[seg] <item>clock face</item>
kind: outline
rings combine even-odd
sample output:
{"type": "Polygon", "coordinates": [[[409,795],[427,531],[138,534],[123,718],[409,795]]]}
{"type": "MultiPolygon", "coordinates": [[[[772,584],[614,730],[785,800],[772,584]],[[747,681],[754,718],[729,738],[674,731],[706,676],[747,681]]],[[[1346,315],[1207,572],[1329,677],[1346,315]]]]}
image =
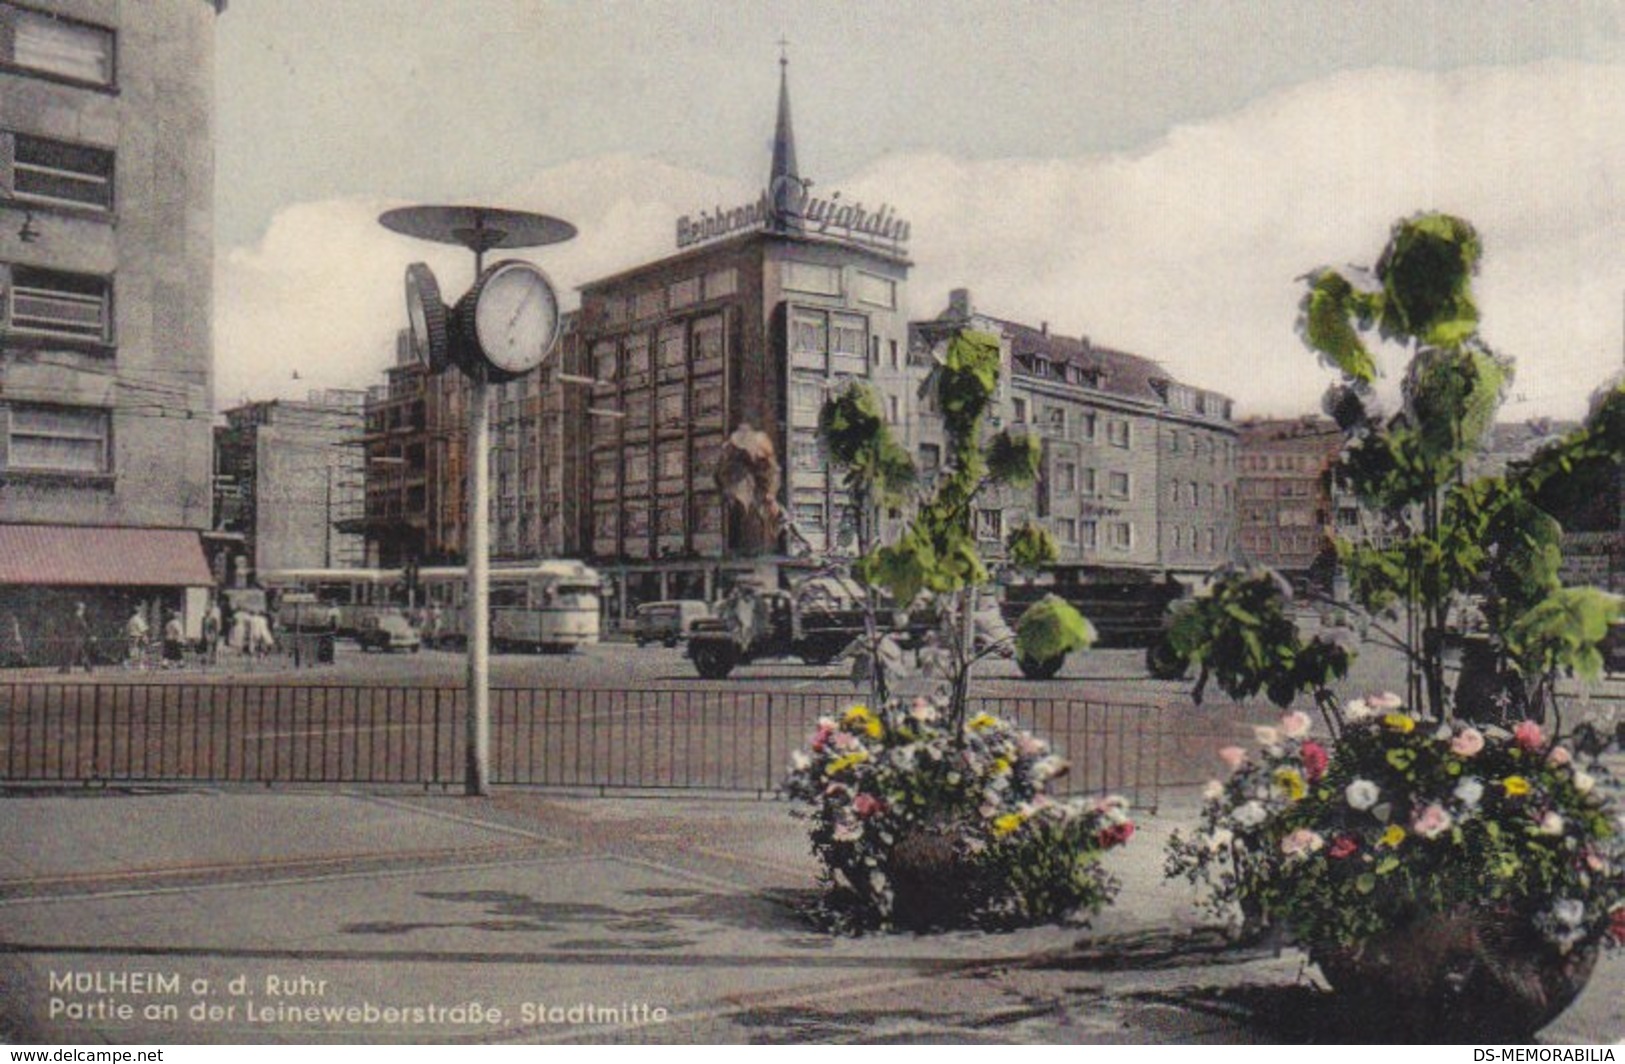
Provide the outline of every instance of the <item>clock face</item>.
{"type": "Polygon", "coordinates": [[[474,333],[480,350],[495,369],[506,374],[521,374],[537,368],[544,361],[554,345],[559,327],[559,311],[553,287],[539,268],[521,261],[508,261],[492,267],[481,281],[474,308],[474,333]]]}

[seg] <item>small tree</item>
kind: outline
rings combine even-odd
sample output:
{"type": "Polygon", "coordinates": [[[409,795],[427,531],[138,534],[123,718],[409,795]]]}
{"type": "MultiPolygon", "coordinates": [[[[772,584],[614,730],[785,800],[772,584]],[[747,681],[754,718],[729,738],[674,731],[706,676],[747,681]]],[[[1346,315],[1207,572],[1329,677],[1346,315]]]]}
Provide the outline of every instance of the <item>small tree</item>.
{"type": "MultiPolygon", "coordinates": [[[[938,598],[952,622],[945,633],[950,669],[949,713],[955,730],[965,718],[971,671],[978,660],[1005,647],[978,643],[974,618],[977,590],[990,579],[977,547],[974,525],[975,504],[984,492],[999,485],[1022,486],[1036,479],[1041,454],[1037,439],[1005,430],[983,439],[984,418],[996,391],[999,371],[999,341],[989,334],[962,329],[949,340],[944,357],[925,387],[934,390],[948,441],[944,467],[930,496],[921,499],[908,528],[898,540],[864,553],[854,570],[862,583],[889,591],[899,606],[907,608],[925,591],[938,598]]],[[[1043,529],[1028,524],[1014,533],[1012,543],[1024,561],[1054,557],[1054,544],[1043,529]]],[[[867,443],[845,448],[847,454],[880,458],[887,450],[873,427],[866,432],[867,443]]],[[[1067,626],[1080,631],[1087,624],[1068,606],[1067,626]]],[[[832,416],[829,423],[857,427],[860,419],[832,416]]],[[[850,473],[859,465],[843,463],[850,473]]]]}

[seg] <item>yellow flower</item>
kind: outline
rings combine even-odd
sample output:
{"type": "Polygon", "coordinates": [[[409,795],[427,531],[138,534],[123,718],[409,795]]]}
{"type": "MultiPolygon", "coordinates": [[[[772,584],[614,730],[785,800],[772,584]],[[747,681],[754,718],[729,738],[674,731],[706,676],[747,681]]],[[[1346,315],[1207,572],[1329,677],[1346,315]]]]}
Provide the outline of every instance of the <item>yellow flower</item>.
{"type": "Polygon", "coordinates": [[[1529,794],[1532,788],[1528,780],[1520,776],[1510,776],[1501,781],[1507,797],[1516,797],[1529,794]]]}
{"type": "Polygon", "coordinates": [[[880,721],[865,705],[855,705],[849,709],[843,717],[843,723],[848,725],[855,724],[860,725],[863,732],[870,738],[877,739],[883,735],[883,726],[880,721]]]}
{"type": "Polygon", "coordinates": [[[1391,848],[1399,846],[1406,836],[1404,828],[1398,825],[1390,825],[1385,831],[1379,840],[1379,845],[1386,846],[1391,848]]]}
{"type": "Polygon", "coordinates": [[[825,772],[826,776],[835,776],[848,769],[869,759],[869,754],[862,750],[844,755],[831,761],[826,767],[825,772]]]}
{"type": "Polygon", "coordinates": [[[1280,788],[1290,801],[1298,801],[1305,796],[1307,788],[1304,779],[1296,769],[1285,768],[1276,771],[1273,778],[1276,785],[1280,788]]]}
{"type": "Polygon", "coordinates": [[[1025,819],[1021,813],[1007,813],[993,819],[993,835],[1002,837],[1009,834],[1018,829],[1025,819]]]}
{"type": "Polygon", "coordinates": [[[982,731],[997,725],[997,719],[984,712],[977,715],[969,721],[967,726],[973,730],[982,731]]]}
{"type": "Polygon", "coordinates": [[[1399,732],[1404,735],[1413,731],[1416,725],[1415,720],[1407,714],[1391,713],[1385,715],[1382,721],[1385,727],[1399,732]]]}
{"type": "Polygon", "coordinates": [[[992,773],[995,775],[1001,775],[1010,772],[1011,765],[1008,759],[1002,757],[995,760],[992,766],[992,773]]]}

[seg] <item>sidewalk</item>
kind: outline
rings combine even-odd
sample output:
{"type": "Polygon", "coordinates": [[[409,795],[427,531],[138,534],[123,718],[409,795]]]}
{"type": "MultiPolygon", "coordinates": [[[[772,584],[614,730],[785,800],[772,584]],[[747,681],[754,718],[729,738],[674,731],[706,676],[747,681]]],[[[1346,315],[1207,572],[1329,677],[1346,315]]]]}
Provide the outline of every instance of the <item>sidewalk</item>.
{"type": "MultiPolygon", "coordinates": [[[[784,803],[687,799],[571,799],[508,791],[490,799],[414,794],[70,791],[9,795],[0,810],[0,1037],[46,1042],[724,1041],[1230,1042],[1327,1040],[1314,1026],[1318,995],[1297,954],[1238,949],[1199,929],[1189,890],[1161,878],[1162,847],[1170,830],[1194,816],[1194,795],[1165,804],[1109,862],[1125,888],[1092,929],[1046,927],[1014,933],[832,937],[813,930],[797,913],[816,883],[803,828],[784,803]]],[[[1625,1032],[1625,962],[1605,957],[1584,998],[1545,1033],[1548,1040],[1609,1040],[1625,1032]]]]}

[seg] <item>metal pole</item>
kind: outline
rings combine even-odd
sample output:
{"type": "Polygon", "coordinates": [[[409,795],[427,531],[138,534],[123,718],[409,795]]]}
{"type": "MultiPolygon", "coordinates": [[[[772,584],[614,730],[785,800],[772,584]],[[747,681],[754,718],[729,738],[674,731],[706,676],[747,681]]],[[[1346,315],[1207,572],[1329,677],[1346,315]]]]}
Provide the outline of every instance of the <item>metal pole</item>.
{"type": "Polygon", "coordinates": [[[483,796],[489,794],[489,607],[488,596],[489,528],[489,473],[488,466],[489,418],[488,385],[483,371],[471,375],[467,463],[468,505],[467,571],[468,633],[467,689],[468,693],[466,794],[483,796]]]}

